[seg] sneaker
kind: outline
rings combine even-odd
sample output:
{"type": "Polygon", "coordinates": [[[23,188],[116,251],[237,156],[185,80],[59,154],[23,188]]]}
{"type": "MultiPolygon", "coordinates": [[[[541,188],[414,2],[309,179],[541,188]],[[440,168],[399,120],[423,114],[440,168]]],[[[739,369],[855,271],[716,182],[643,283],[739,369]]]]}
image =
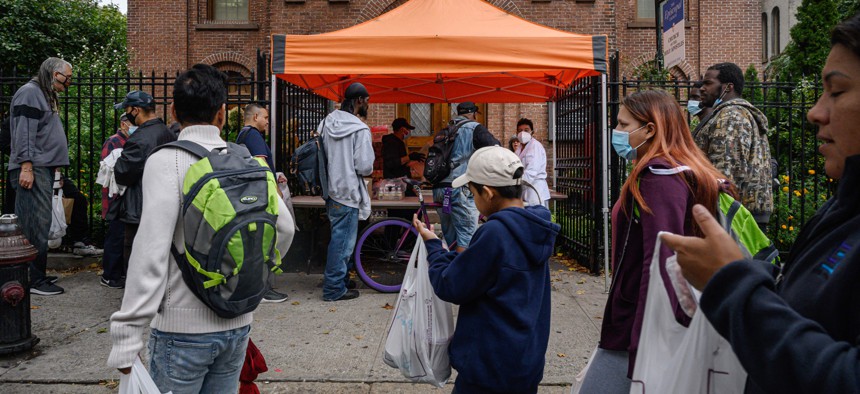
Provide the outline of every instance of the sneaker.
{"type": "Polygon", "coordinates": [[[125,285],[124,281],[120,280],[115,280],[111,279],[109,280],[101,276],[100,280],[100,284],[103,286],[114,289],[124,289],[125,285]]]}
{"type": "Polygon", "coordinates": [[[103,253],[103,249],[96,248],[92,245],[87,245],[82,242],[76,242],[74,245],[73,254],[80,256],[101,256],[103,253]]]}
{"type": "Polygon", "coordinates": [[[45,279],[45,281],[51,284],[53,284],[57,282],[59,278],[60,277],[54,276],[46,276],[45,279]]]}
{"type": "Polygon", "coordinates": [[[348,300],[357,298],[361,295],[360,294],[358,290],[347,290],[347,292],[339,298],[331,300],[328,300],[324,299],[324,301],[329,302],[335,301],[348,300]]]}
{"type": "Polygon", "coordinates": [[[356,289],[357,285],[357,283],[353,280],[351,279],[347,281],[346,288],[350,290],[355,289],[356,289]]]}
{"type": "Polygon", "coordinates": [[[64,289],[56,285],[50,283],[46,281],[42,281],[41,283],[35,284],[30,288],[30,293],[33,294],[46,296],[57,295],[64,293],[64,289]]]}
{"type": "Polygon", "coordinates": [[[287,294],[280,293],[274,290],[270,290],[265,293],[260,303],[280,303],[285,301],[289,298],[287,294]]]}

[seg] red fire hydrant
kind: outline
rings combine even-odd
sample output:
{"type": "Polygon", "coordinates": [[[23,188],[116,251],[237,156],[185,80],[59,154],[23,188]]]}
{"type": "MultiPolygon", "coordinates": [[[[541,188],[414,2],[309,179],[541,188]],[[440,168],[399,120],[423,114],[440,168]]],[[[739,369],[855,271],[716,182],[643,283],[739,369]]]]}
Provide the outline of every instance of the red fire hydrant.
{"type": "Polygon", "coordinates": [[[31,334],[31,325],[28,263],[37,257],[37,251],[24,236],[17,224],[17,216],[12,214],[0,215],[0,354],[14,353],[28,350],[34,347],[40,340],[31,334]]]}

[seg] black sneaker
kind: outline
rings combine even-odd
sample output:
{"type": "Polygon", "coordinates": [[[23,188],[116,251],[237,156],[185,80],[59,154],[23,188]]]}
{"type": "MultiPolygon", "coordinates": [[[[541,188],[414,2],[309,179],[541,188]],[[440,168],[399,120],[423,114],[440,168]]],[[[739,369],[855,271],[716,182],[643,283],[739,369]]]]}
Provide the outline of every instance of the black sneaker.
{"type": "Polygon", "coordinates": [[[357,298],[361,295],[360,294],[358,290],[347,290],[347,292],[339,298],[331,300],[325,300],[324,298],[324,301],[329,302],[335,301],[348,300],[357,298]]]}
{"type": "Polygon", "coordinates": [[[63,293],[64,289],[58,286],[53,284],[46,281],[41,282],[33,285],[30,289],[30,293],[33,294],[47,296],[58,295],[63,293]]]}
{"type": "Polygon", "coordinates": [[[45,279],[45,281],[51,284],[53,284],[57,282],[59,278],[60,277],[54,276],[46,276],[45,279]]]}
{"type": "Polygon", "coordinates": [[[124,281],[120,280],[106,279],[102,276],[100,279],[100,284],[103,286],[114,289],[124,289],[125,285],[124,281]]]}
{"type": "Polygon", "coordinates": [[[353,280],[351,279],[347,281],[346,288],[350,290],[355,289],[356,289],[357,285],[357,283],[353,280]]]}
{"type": "Polygon", "coordinates": [[[285,301],[289,298],[287,294],[280,293],[274,290],[270,290],[266,293],[265,293],[260,303],[280,303],[285,301]]]}

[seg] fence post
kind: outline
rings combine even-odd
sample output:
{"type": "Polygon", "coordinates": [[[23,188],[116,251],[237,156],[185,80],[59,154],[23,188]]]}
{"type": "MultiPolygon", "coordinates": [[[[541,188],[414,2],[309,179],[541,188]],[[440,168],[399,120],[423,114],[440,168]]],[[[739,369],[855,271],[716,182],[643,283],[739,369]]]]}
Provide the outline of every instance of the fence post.
{"type": "Polygon", "coordinates": [[[601,150],[602,193],[602,204],[604,261],[603,260],[605,293],[609,292],[610,283],[609,278],[610,247],[609,232],[609,216],[610,212],[609,205],[609,168],[608,164],[609,158],[609,154],[607,122],[607,76],[604,72],[601,76],[600,92],[601,108],[601,150]]]}

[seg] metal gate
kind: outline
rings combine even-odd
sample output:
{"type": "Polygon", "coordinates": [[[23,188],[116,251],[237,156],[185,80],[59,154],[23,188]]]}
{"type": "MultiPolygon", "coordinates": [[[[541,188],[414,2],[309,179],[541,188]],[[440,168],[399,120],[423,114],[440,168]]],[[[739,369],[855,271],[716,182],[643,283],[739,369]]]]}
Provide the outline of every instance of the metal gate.
{"type": "Polygon", "coordinates": [[[557,244],[568,254],[593,272],[599,272],[603,257],[601,251],[604,247],[603,226],[603,177],[601,171],[605,157],[603,153],[601,136],[602,128],[601,116],[603,103],[601,92],[601,77],[591,77],[580,80],[556,101],[555,136],[554,142],[555,156],[556,189],[567,195],[567,199],[557,201],[555,207],[556,220],[561,226],[557,244]]]}

